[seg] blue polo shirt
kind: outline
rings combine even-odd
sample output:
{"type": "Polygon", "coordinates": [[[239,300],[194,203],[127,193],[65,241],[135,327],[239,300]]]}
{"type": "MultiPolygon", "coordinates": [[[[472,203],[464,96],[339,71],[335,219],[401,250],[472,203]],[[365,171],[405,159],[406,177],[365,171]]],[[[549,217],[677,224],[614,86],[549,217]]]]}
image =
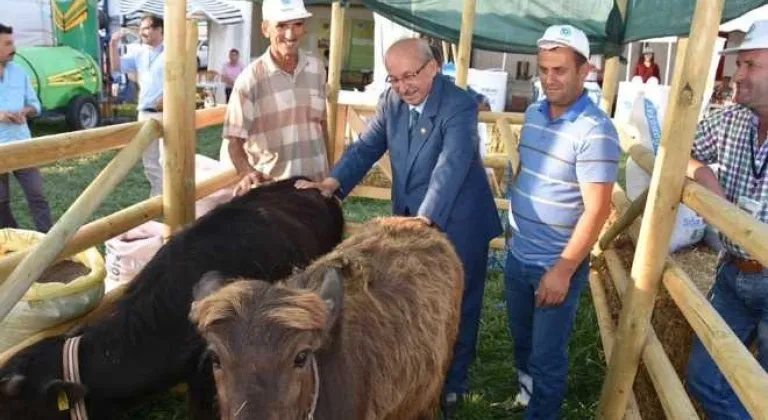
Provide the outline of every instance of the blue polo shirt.
{"type": "MultiPolygon", "coordinates": [[[[0,111],[5,112],[20,112],[25,106],[30,106],[35,108],[38,113],[42,112],[40,102],[32,86],[32,82],[24,69],[11,61],[6,65],[2,80],[0,78],[0,111]]],[[[5,122],[0,122],[0,144],[29,139],[31,135],[29,128],[27,124],[17,124],[5,122]]]]}
{"type": "Polygon", "coordinates": [[[164,47],[162,44],[155,48],[144,45],[142,49],[138,50],[133,54],[120,57],[121,73],[127,73],[136,72],[138,77],[138,83],[140,90],[139,96],[137,100],[137,109],[142,110],[156,107],[155,103],[163,94],[164,68],[164,47]]]}
{"type": "Polygon", "coordinates": [[[513,231],[509,251],[519,260],[544,267],[548,269],[557,261],[572,235],[575,227],[584,210],[584,205],[579,185],[583,183],[602,183],[615,182],[618,176],[618,165],[621,152],[617,132],[609,117],[592,102],[585,93],[557,119],[551,119],[549,102],[545,100],[533,104],[527,109],[520,140],[520,171],[509,196],[511,202],[510,223],[513,231]]]}

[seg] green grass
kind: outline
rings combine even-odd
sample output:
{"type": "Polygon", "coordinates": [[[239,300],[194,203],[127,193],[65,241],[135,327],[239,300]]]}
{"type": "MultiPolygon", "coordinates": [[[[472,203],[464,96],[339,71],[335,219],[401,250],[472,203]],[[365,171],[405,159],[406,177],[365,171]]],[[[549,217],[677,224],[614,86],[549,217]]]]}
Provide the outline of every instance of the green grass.
{"type": "MultiPolygon", "coordinates": [[[[491,404],[503,402],[517,391],[512,350],[503,300],[503,274],[496,268],[488,276],[477,358],[471,373],[471,394],[459,412],[460,420],[487,420],[522,419],[522,414],[509,412],[491,404]]],[[[566,419],[585,419],[593,417],[605,369],[596,320],[589,293],[584,292],[570,349],[571,358],[569,384],[562,415],[566,419]]],[[[53,164],[42,168],[45,180],[45,190],[55,218],[59,218],[82,191],[116,153],[110,153],[53,164]]],[[[123,416],[122,420],[187,420],[185,396],[166,392],[152,399],[123,416]]],[[[137,165],[115,191],[96,212],[92,218],[98,218],[147,198],[149,193],[149,187],[141,168],[137,165]]],[[[389,214],[391,203],[372,199],[349,198],[344,204],[345,214],[349,221],[362,222],[376,216],[389,214]]],[[[220,143],[220,127],[212,127],[198,132],[197,152],[217,159],[220,143]]],[[[28,229],[32,226],[20,187],[14,181],[12,188],[14,213],[22,227],[28,229]]],[[[32,133],[36,136],[64,131],[63,124],[35,122],[32,133]]]]}

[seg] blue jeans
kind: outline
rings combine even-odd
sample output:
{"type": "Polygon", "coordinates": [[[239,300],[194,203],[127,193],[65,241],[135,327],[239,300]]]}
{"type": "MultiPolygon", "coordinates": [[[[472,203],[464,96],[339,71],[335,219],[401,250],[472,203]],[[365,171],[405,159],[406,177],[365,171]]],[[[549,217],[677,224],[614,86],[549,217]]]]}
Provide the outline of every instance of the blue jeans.
{"type": "MultiPolygon", "coordinates": [[[[750,346],[756,339],[758,346],[758,361],[764,369],[768,369],[768,270],[761,273],[742,273],[732,263],[725,263],[719,267],[715,282],[709,294],[709,300],[715,309],[745,345],[750,346]]],[[[751,418],[697,336],[693,343],[687,370],[687,384],[690,392],[697,400],[710,419],[747,419],[751,418]]]]}
{"type": "Polygon", "coordinates": [[[564,301],[559,306],[543,308],[536,307],[534,294],[538,287],[540,280],[547,270],[540,266],[522,262],[508,252],[506,267],[506,285],[505,294],[509,326],[514,342],[515,361],[518,372],[525,372],[533,378],[533,391],[525,415],[525,419],[558,419],[561,405],[564,398],[567,385],[568,365],[568,344],[572,332],[581,294],[588,280],[589,266],[587,261],[581,264],[572,277],[569,291],[564,301]]]}

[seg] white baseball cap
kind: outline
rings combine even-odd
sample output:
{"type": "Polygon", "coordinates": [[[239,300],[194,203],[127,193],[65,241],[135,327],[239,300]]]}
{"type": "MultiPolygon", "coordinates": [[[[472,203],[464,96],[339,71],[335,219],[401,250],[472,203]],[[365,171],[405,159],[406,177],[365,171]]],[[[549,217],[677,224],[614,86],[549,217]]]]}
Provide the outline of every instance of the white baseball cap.
{"type": "Polygon", "coordinates": [[[585,33],[579,29],[569,25],[555,25],[548,27],[543,36],[537,42],[538,47],[544,49],[548,50],[560,47],[567,47],[571,48],[588,60],[590,56],[590,48],[588,39],[585,33]]]}
{"type": "Polygon", "coordinates": [[[744,39],[740,45],[736,47],[728,48],[722,51],[721,54],[728,54],[737,53],[743,51],[751,50],[768,49],[768,20],[760,20],[753,23],[746,34],[744,39]]]}
{"type": "Polygon", "coordinates": [[[262,9],[263,20],[273,22],[284,22],[308,18],[312,16],[305,8],[303,0],[263,0],[262,9]]]}

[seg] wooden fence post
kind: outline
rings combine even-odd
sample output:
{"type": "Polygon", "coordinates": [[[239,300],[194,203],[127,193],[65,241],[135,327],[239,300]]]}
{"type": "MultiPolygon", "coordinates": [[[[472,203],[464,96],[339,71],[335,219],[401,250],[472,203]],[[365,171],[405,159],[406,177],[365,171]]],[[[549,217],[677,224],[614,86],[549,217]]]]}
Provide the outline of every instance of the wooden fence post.
{"type": "Polygon", "coordinates": [[[468,76],[468,72],[470,65],[471,57],[473,32],[476,9],[476,0],[463,0],[463,7],[459,43],[456,61],[456,85],[464,89],[467,89],[468,76]]]}
{"type": "Polygon", "coordinates": [[[327,127],[326,152],[330,168],[335,162],[334,157],[340,152],[334,149],[338,142],[337,136],[339,135],[336,129],[339,112],[338,109],[338,99],[341,88],[340,84],[342,63],[345,10],[340,1],[334,1],[332,4],[331,17],[331,36],[329,56],[328,83],[327,116],[328,116],[327,127]]]}
{"type": "MultiPolygon", "coordinates": [[[[603,83],[601,97],[601,109],[609,115],[611,115],[613,104],[616,99],[620,74],[620,60],[618,55],[606,60],[604,71],[603,83]]],[[[622,20],[626,20],[627,0],[616,0],[616,2],[620,12],[622,20]]]]}
{"type": "Polygon", "coordinates": [[[685,174],[708,73],[708,66],[700,66],[701,60],[708,62],[712,55],[718,26],[722,15],[724,0],[699,0],[696,4],[685,59],[678,63],[680,73],[673,83],[656,165],[651,181],[648,199],[632,270],[633,288],[629,294],[627,304],[623,306],[615,340],[616,344],[603,385],[597,417],[603,419],[618,419],[623,416],[638,367],[640,356],[646,340],[655,298],[659,285],[680,201],[685,174]]]}
{"type": "Polygon", "coordinates": [[[187,102],[190,97],[186,89],[194,89],[194,86],[187,86],[187,80],[186,25],[186,0],[166,0],[164,12],[165,25],[164,36],[165,55],[163,97],[163,144],[164,148],[163,177],[163,200],[165,220],[167,227],[166,235],[169,236],[189,222],[187,206],[194,206],[194,203],[187,203],[188,191],[187,180],[194,177],[194,156],[189,156],[186,142],[191,141],[189,128],[194,126],[194,116],[189,114],[187,102]]]}

